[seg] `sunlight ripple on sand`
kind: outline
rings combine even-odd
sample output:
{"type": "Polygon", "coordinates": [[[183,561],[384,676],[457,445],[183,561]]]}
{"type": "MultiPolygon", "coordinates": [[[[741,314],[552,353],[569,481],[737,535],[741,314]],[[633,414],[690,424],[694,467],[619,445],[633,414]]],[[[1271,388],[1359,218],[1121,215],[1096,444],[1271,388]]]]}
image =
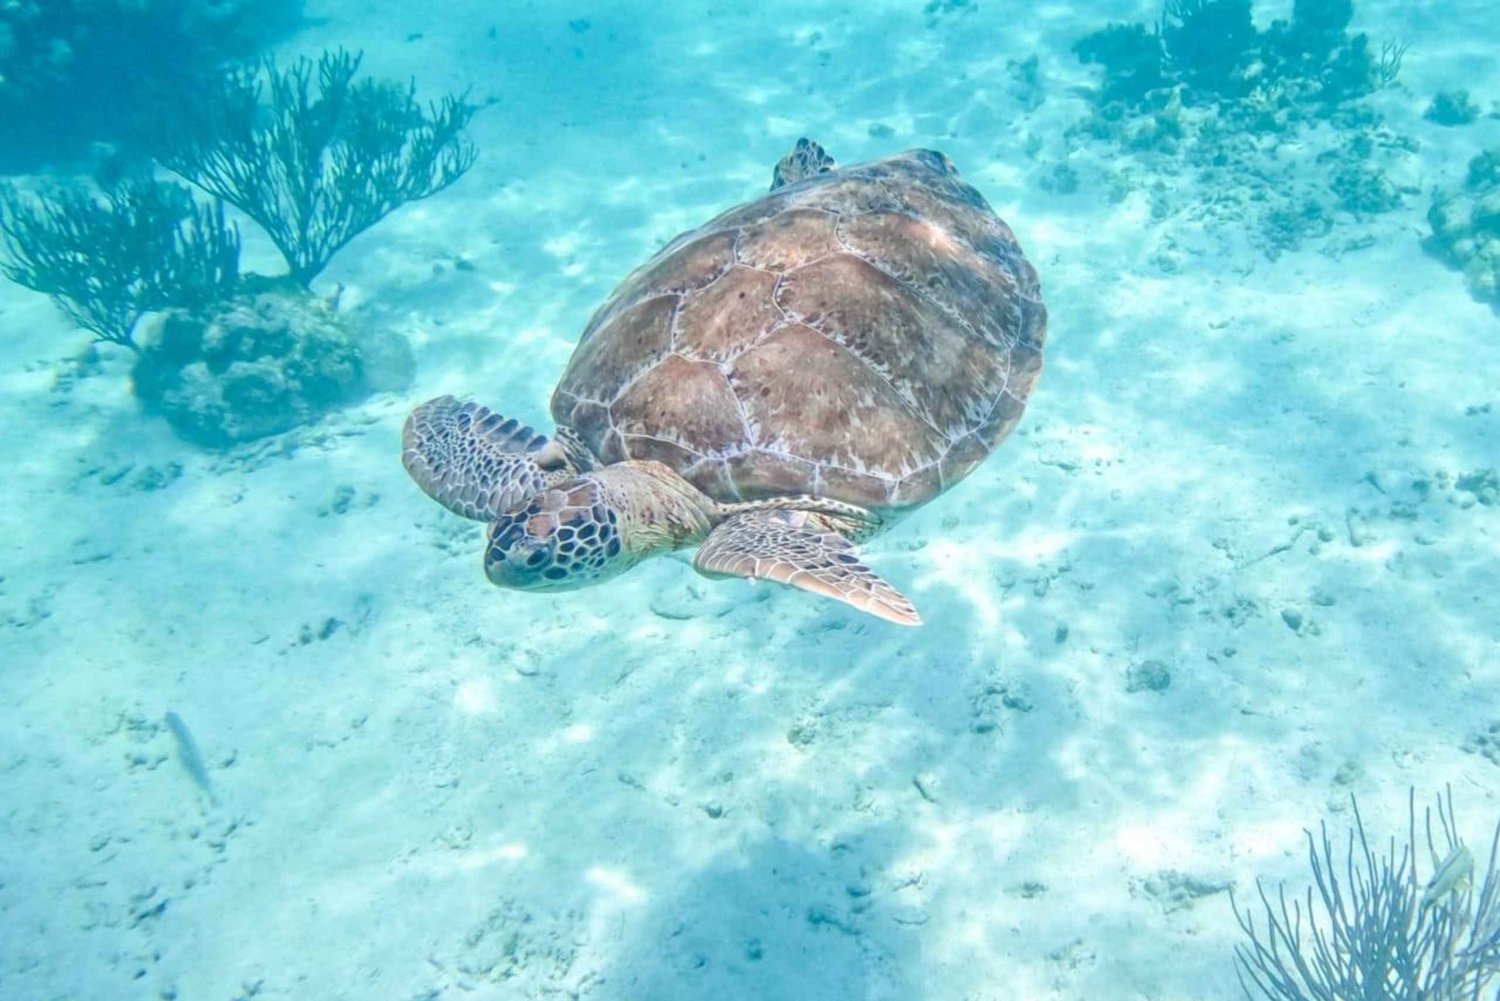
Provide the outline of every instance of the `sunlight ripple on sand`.
{"type": "Polygon", "coordinates": [[[602,889],[610,891],[619,901],[630,903],[639,903],[646,899],[646,892],[621,871],[600,867],[593,867],[586,872],[586,879],[590,884],[602,889]]]}
{"type": "Polygon", "coordinates": [[[476,678],[460,683],[454,695],[454,708],[462,714],[471,716],[489,714],[497,710],[497,701],[491,681],[486,678],[476,678]]]}

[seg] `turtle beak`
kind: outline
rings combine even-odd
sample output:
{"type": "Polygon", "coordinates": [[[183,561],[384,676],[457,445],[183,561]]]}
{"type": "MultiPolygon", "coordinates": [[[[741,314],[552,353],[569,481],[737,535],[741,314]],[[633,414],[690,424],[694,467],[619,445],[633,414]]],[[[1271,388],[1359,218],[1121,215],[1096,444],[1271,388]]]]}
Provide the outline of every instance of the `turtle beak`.
{"type": "Polygon", "coordinates": [[[540,540],[525,537],[502,552],[492,552],[487,562],[486,571],[490,580],[497,585],[514,588],[524,588],[534,586],[542,580],[540,573],[551,561],[550,547],[540,540]]]}
{"type": "Polygon", "coordinates": [[[504,515],[491,524],[484,556],[484,569],[489,580],[498,586],[519,589],[535,588],[546,581],[542,573],[553,562],[553,542],[546,534],[539,535],[530,530],[530,508],[504,515]]]}
{"type": "Polygon", "coordinates": [[[553,547],[550,541],[521,533],[509,538],[504,537],[507,533],[496,533],[486,550],[484,562],[486,576],[494,585],[515,589],[536,589],[542,587],[556,587],[556,582],[543,577],[543,571],[553,564],[553,547]]]}
{"type": "Polygon", "coordinates": [[[596,483],[581,481],[549,489],[531,499],[524,507],[502,514],[491,523],[484,558],[486,577],[497,586],[521,590],[555,592],[583,588],[632,567],[638,558],[624,553],[614,517],[603,508],[596,483]]]}

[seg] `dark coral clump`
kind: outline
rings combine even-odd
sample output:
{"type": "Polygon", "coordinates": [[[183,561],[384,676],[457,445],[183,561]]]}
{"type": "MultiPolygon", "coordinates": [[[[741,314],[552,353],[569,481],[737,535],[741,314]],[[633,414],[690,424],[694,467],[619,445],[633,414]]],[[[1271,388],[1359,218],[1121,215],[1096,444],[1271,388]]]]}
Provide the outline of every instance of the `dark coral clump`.
{"type": "Polygon", "coordinates": [[[1467,166],[1464,185],[1467,190],[1476,192],[1500,186],[1500,150],[1483,151],[1471,159],[1467,166]]]}
{"type": "Polygon", "coordinates": [[[1295,0],[1291,22],[1277,20],[1265,34],[1264,49],[1268,62],[1277,72],[1305,77],[1313,75],[1345,44],[1353,13],[1352,0],[1295,0]]]}
{"type": "Polygon", "coordinates": [[[1472,103],[1467,90],[1443,91],[1434,96],[1423,116],[1427,120],[1446,127],[1455,127],[1470,124],[1480,116],[1480,109],[1472,103]]]}
{"type": "Polygon", "coordinates": [[[1276,21],[1263,34],[1253,26],[1251,0],[1166,0],[1161,21],[1152,29],[1143,24],[1113,24],[1077,42],[1073,48],[1083,63],[1101,65],[1105,71],[1099,94],[1100,101],[1144,102],[1153,89],[1181,87],[1193,103],[1242,99],[1257,91],[1288,90],[1296,99],[1336,103],[1359,98],[1396,79],[1405,47],[1386,44],[1377,56],[1366,33],[1349,34],[1353,0],[1296,0],[1291,21],[1276,21]]]}
{"type": "Polygon", "coordinates": [[[1336,169],[1330,181],[1330,188],[1337,197],[1339,208],[1355,215],[1372,215],[1392,211],[1402,205],[1401,193],[1380,170],[1355,160],[1344,163],[1336,169]]]}
{"type": "MultiPolygon", "coordinates": [[[[1367,34],[1351,34],[1352,0],[1296,0],[1290,20],[1278,20],[1262,33],[1253,24],[1251,0],[1168,0],[1156,26],[1112,24],[1073,46],[1080,60],[1103,70],[1090,115],[1069,130],[1068,137],[1106,140],[1131,153],[1131,159],[1108,171],[1112,199],[1127,197],[1133,163],[1174,180],[1168,185],[1178,197],[1193,198],[1183,179],[1198,180],[1201,202],[1182,206],[1192,220],[1222,220],[1272,256],[1328,233],[1340,215],[1361,219],[1399,207],[1406,191],[1383,172],[1390,161],[1410,151],[1406,143],[1381,127],[1379,117],[1358,99],[1395,79],[1403,49],[1388,45],[1375,54],[1367,34]],[[1326,146],[1309,160],[1303,154],[1285,155],[1293,141],[1326,146]],[[1329,125],[1312,134],[1308,125],[1329,125]]],[[[1152,218],[1165,219],[1174,211],[1152,187],[1152,218]]]]}
{"type": "Polygon", "coordinates": [[[1297,90],[1306,97],[1331,104],[1357,99],[1395,81],[1406,46],[1386,43],[1377,57],[1366,33],[1349,34],[1347,30],[1353,15],[1352,0],[1296,0],[1291,22],[1276,21],[1264,35],[1261,50],[1267,74],[1273,79],[1301,82],[1297,90]]]}
{"type": "Polygon", "coordinates": [[[301,18],[301,0],[6,0],[0,3],[0,172],[14,172],[61,160],[78,159],[93,142],[128,142],[136,112],[152,92],[182,92],[188,81],[233,59],[244,57],[285,33],[301,18]]]}
{"type": "Polygon", "coordinates": [[[1104,71],[1101,98],[1106,101],[1140,102],[1150,92],[1165,85],[1161,36],[1142,24],[1112,23],[1074,43],[1072,50],[1085,65],[1100,65],[1104,71]]]}
{"type": "Polygon", "coordinates": [[[1250,0],[1167,0],[1160,30],[1167,74],[1204,93],[1225,96],[1236,96],[1249,88],[1244,71],[1253,58],[1258,39],[1252,22],[1250,0]]]}

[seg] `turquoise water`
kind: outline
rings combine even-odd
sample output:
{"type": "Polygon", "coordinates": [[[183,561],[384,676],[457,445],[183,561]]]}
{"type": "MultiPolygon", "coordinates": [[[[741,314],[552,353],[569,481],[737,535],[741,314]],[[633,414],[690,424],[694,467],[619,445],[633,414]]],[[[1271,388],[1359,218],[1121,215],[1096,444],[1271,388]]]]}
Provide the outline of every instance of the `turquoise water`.
{"type": "MultiPolygon", "coordinates": [[[[57,192],[172,178],[131,110],[165,127],[191,122],[191,87],[161,110],[142,81],[160,68],[272,53],[282,68],[344,46],[367,78],[415,82],[421,102],[467,92],[472,167],[356,234],[306,286],[238,284],[248,299],[154,302],[128,334],[144,351],[105,342],[24,282],[0,282],[0,432],[7,468],[0,490],[0,998],[1184,999],[1243,997],[1234,951],[1248,941],[1230,901],[1255,903],[1256,879],[1300,895],[1312,884],[1304,832],[1325,822],[1338,849],[1358,807],[1374,844],[1404,843],[1415,788],[1418,892],[1444,859],[1426,844],[1421,809],[1447,786],[1482,880],[1500,807],[1500,295],[1500,169],[1500,78],[1490,4],[1466,1],[1431,10],[1364,0],[1307,55],[1290,3],[1255,3],[1252,37],[1166,11],[1167,52],[1079,46],[1110,23],[1158,25],[1157,3],[583,4],[308,2],[294,5],[160,3],[159,45],[122,33],[105,58],[76,32],[87,5],[0,10],[0,95],[10,215],[57,192]],[[920,148],[942,151],[1008,226],[1038,274],[1049,317],[1045,369],[1016,431],[962,481],[860,548],[870,567],[911,599],[926,624],[913,630],[786,586],[700,577],[687,547],[587,590],[508,592],[484,579],[485,527],[434,504],[402,470],[402,421],[423,400],[454,393],[552,434],[549,399],[592,315],[628,274],[679,235],[767,192],[777,160],[805,135],[849,166],[920,148]],[[291,337],[230,393],[217,359],[277,340],[291,337]],[[91,95],[124,111],[66,115],[91,95]]],[[[264,226],[232,206],[241,275],[280,276],[288,266],[264,226]]],[[[81,260],[101,274],[108,241],[88,235],[81,260]]],[[[1303,30],[1338,4],[1300,4],[1303,30]]]]}

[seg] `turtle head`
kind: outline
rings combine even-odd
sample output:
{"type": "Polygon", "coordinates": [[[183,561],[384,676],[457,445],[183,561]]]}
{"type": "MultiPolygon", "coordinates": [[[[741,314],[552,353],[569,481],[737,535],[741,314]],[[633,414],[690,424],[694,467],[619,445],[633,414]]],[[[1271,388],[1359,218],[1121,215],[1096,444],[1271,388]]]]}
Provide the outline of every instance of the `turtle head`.
{"type": "Polygon", "coordinates": [[[533,591],[563,591],[584,587],[623,572],[641,559],[627,548],[621,531],[622,513],[611,502],[607,485],[591,474],[563,482],[532,496],[526,502],[498,516],[490,525],[484,559],[485,573],[491,582],[502,587],[533,591]]]}
{"type": "Polygon", "coordinates": [[[491,582],[503,587],[533,591],[564,591],[591,585],[622,573],[649,556],[701,542],[711,528],[710,515],[718,506],[669,468],[655,461],[626,461],[580,474],[534,494],[491,521],[484,559],[485,573],[491,582]]]}

